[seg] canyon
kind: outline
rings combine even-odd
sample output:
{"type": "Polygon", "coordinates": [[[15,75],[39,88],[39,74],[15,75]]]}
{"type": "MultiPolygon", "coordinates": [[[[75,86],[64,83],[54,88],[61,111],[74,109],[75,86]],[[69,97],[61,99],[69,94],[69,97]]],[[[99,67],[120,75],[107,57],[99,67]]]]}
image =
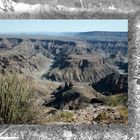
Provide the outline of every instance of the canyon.
{"type": "Polygon", "coordinates": [[[83,109],[91,105],[96,105],[101,106],[106,104],[106,99],[110,96],[126,95],[128,91],[128,36],[127,32],[86,32],[76,33],[70,32],[72,33],[40,33],[28,34],[24,33],[18,34],[4,34],[0,35],[0,71],[2,74],[11,73],[15,73],[30,78],[35,85],[35,95],[37,99],[37,104],[38,104],[47,108],[52,108],[67,110],[76,110],[83,109]]]}

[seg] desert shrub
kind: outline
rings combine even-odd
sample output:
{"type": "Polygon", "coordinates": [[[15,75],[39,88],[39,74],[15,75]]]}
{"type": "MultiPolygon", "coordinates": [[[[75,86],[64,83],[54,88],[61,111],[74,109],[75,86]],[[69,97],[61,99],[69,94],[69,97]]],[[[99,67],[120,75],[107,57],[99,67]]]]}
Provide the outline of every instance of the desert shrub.
{"type": "Polygon", "coordinates": [[[32,89],[29,85],[30,85],[27,79],[19,77],[19,76],[9,74],[5,76],[1,75],[0,76],[0,118],[4,119],[3,120],[3,123],[30,123],[34,118],[36,114],[34,107],[34,101],[32,89]]]}
{"type": "Polygon", "coordinates": [[[115,121],[120,121],[122,123],[128,125],[128,108],[123,106],[117,106],[117,108],[116,108],[120,116],[119,120],[118,119],[115,121]]]}
{"type": "Polygon", "coordinates": [[[120,106],[118,105],[127,106],[128,95],[126,94],[117,94],[119,95],[115,95],[107,96],[107,97],[105,101],[106,105],[114,107],[115,106],[120,106]]]}
{"type": "Polygon", "coordinates": [[[119,106],[118,105],[117,110],[119,113],[121,118],[128,119],[128,108],[127,108],[123,106],[119,106]]]}
{"type": "Polygon", "coordinates": [[[94,120],[98,122],[107,121],[110,119],[110,114],[108,112],[104,111],[100,113],[94,120]]]}
{"type": "Polygon", "coordinates": [[[74,113],[72,112],[65,111],[62,111],[58,112],[54,115],[52,115],[46,118],[45,123],[50,123],[61,122],[65,122],[70,123],[74,122],[74,113]]]}

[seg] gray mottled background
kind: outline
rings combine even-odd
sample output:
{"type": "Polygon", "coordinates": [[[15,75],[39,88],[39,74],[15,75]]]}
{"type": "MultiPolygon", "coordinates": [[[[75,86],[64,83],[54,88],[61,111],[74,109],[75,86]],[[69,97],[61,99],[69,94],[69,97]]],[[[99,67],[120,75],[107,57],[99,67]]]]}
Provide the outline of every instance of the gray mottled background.
{"type": "Polygon", "coordinates": [[[136,83],[139,78],[140,80],[140,17],[140,0],[15,0],[10,4],[7,5],[8,8],[5,8],[0,0],[0,18],[3,19],[84,19],[82,18],[91,19],[98,19],[96,18],[105,19],[129,19],[129,122],[128,126],[120,125],[97,125],[73,125],[69,124],[65,125],[49,125],[45,126],[33,125],[6,125],[0,126],[0,140],[8,137],[12,140],[16,139],[25,140],[139,140],[140,138],[140,85],[136,83]]]}

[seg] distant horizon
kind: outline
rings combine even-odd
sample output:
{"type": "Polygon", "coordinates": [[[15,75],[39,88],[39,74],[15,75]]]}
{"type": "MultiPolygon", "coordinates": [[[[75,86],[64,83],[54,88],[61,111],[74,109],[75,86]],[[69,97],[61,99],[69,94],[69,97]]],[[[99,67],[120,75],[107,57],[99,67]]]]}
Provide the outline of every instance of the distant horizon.
{"type": "Polygon", "coordinates": [[[13,34],[39,34],[37,33],[44,34],[52,34],[50,33],[54,34],[56,33],[57,34],[70,33],[84,33],[88,32],[86,33],[91,32],[117,32],[128,33],[128,31],[90,31],[76,32],[72,32],[68,31],[70,32],[15,32],[17,33],[13,32],[0,33],[0,35],[5,34],[10,34],[8,35],[13,34]]]}
{"type": "Polygon", "coordinates": [[[69,32],[73,33],[82,32],[98,32],[96,31],[105,32],[128,32],[128,20],[107,20],[94,20],[82,19],[76,20],[7,20],[3,19],[5,20],[0,20],[0,34],[7,34],[26,33],[48,33],[65,33],[69,32]]]}

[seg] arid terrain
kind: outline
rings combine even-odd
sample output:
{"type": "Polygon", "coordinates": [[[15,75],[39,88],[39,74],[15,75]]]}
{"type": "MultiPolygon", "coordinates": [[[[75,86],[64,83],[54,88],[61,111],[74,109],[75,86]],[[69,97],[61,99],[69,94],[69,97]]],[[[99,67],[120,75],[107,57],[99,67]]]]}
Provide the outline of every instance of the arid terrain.
{"type": "MultiPolygon", "coordinates": [[[[90,124],[95,123],[116,123],[120,124],[122,123],[127,124],[128,111],[127,109],[128,69],[128,36],[127,32],[81,32],[79,33],[62,33],[56,34],[52,33],[20,34],[4,34],[0,35],[0,71],[1,75],[21,75],[22,79],[26,78],[29,83],[29,86],[33,87],[33,98],[35,98],[34,103],[36,107],[37,115],[29,123],[45,124],[50,123],[86,123],[90,124]]],[[[3,119],[1,115],[1,123],[3,119]]]]}

